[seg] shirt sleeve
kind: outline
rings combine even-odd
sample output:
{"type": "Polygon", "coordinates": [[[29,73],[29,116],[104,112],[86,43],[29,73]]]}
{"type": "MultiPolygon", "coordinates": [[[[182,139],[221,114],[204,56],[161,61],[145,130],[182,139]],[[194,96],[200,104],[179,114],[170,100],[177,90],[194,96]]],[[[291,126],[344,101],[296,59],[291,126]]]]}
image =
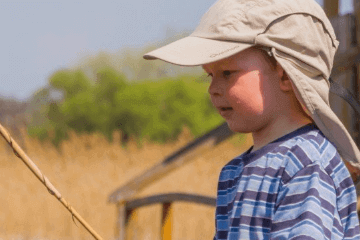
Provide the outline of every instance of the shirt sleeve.
{"type": "Polygon", "coordinates": [[[289,239],[293,240],[298,239],[312,239],[317,240],[328,239],[332,239],[333,227],[337,228],[341,236],[342,228],[337,215],[336,205],[337,198],[335,188],[331,178],[318,164],[314,163],[307,166],[299,171],[285,183],[283,183],[280,187],[274,209],[271,230],[271,239],[289,239]]]}

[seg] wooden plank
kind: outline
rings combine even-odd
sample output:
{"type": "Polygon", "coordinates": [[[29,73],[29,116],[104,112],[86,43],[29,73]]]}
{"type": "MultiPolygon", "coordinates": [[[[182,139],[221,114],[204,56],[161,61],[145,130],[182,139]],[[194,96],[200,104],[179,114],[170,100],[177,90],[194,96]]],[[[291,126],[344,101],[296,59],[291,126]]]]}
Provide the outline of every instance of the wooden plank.
{"type": "Polygon", "coordinates": [[[119,188],[112,193],[109,198],[109,202],[117,202],[121,200],[129,199],[134,194],[138,191],[160,179],[174,170],[178,168],[198,156],[209,150],[234,134],[228,127],[227,123],[225,122],[213,130],[207,133],[201,137],[191,142],[168,157],[164,159],[161,163],[154,166],[140,175],[134,178],[129,181],[123,186],[119,188]]]}
{"type": "MultiPolygon", "coordinates": [[[[343,54],[348,50],[352,48],[352,47],[356,47],[356,41],[354,38],[354,33],[356,24],[355,23],[355,16],[352,14],[346,14],[348,15],[341,16],[337,16],[330,19],[330,21],[334,29],[336,36],[340,43],[337,52],[335,56],[343,54]]],[[[334,61],[337,61],[336,57],[334,61]]]]}
{"type": "MultiPolygon", "coordinates": [[[[359,49],[360,47],[360,2],[357,0],[353,0],[354,5],[354,9],[355,25],[356,41],[355,43],[359,49]]],[[[357,85],[355,89],[355,93],[358,99],[360,99],[360,63],[358,60],[355,66],[355,70],[354,74],[355,76],[355,80],[357,85]]],[[[359,147],[360,145],[360,123],[359,119],[357,119],[356,124],[356,137],[355,141],[359,147]]],[[[360,185],[359,183],[356,187],[357,195],[358,196],[360,196],[360,185]]],[[[358,210],[358,216],[360,212],[358,210]]]]}
{"type": "Polygon", "coordinates": [[[360,46],[354,46],[342,53],[337,52],[335,56],[334,63],[331,75],[334,79],[338,77],[340,75],[350,70],[351,70],[355,63],[356,64],[360,64],[360,46]]]}
{"type": "Polygon", "coordinates": [[[354,13],[356,20],[356,24],[358,27],[356,28],[357,32],[357,43],[360,44],[360,31],[359,27],[360,25],[360,1],[358,0],[353,0],[354,6],[354,13]]]}
{"type": "MultiPolygon", "coordinates": [[[[359,49],[360,47],[360,1],[356,0],[353,0],[354,6],[354,12],[356,27],[355,26],[356,36],[356,44],[359,49]]],[[[360,87],[359,87],[357,91],[359,94],[360,92],[360,87]]],[[[358,70],[360,64],[357,64],[358,70]]],[[[360,78],[358,78],[358,83],[360,80],[360,78]]],[[[360,76],[359,72],[358,71],[358,76],[360,76]]],[[[358,86],[360,86],[360,85],[359,83],[358,86]]]]}
{"type": "Polygon", "coordinates": [[[142,198],[132,200],[128,202],[127,201],[126,208],[127,210],[131,210],[136,208],[143,207],[154,204],[169,202],[177,202],[181,201],[184,202],[188,202],[206,205],[215,207],[216,205],[216,198],[201,195],[182,193],[170,193],[168,194],[160,194],[142,198]]]}
{"type": "Polygon", "coordinates": [[[326,14],[327,14],[328,18],[330,18],[334,17],[338,15],[339,4],[339,0],[324,0],[324,7],[323,7],[326,14]]]}
{"type": "Polygon", "coordinates": [[[172,238],[172,228],[173,210],[172,203],[164,203],[163,206],[162,210],[163,210],[162,216],[161,233],[162,240],[171,240],[172,238]]]}
{"type": "MultiPolygon", "coordinates": [[[[355,93],[357,88],[357,82],[355,78],[356,74],[354,74],[354,64],[353,60],[359,55],[357,46],[355,45],[356,41],[355,34],[354,36],[355,19],[353,15],[347,15],[343,16],[340,16],[330,19],[335,31],[335,33],[340,43],[338,50],[335,56],[335,62],[332,74],[333,80],[343,87],[349,89],[356,97],[355,93]],[[336,77],[334,76],[334,72],[337,72],[336,77]]],[[[330,105],[334,112],[342,122],[352,137],[355,139],[357,138],[357,119],[355,111],[350,105],[335,94],[330,94],[329,99],[330,105]]]]}
{"type": "MultiPolygon", "coordinates": [[[[356,36],[356,44],[359,49],[360,47],[360,1],[358,0],[353,0],[354,4],[354,10],[355,22],[356,28],[355,26],[356,36]]],[[[360,99],[360,63],[358,63],[354,66],[356,67],[355,72],[356,76],[355,77],[356,84],[357,84],[355,93],[358,99],[360,99]]],[[[356,137],[355,141],[359,147],[360,145],[360,123],[359,119],[356,123],[356,137]]]]}
{"type": "Polygon", "coordinates": [[[126,234],[126,220],[127,216],[126,211],[126,203],[124,202],[122,202],[117,204],[117,212],[118,216],[115,231],[116,231],[115,234],[117,240],[125,240],[126,234]]]}
{"type": "Polygon", "coordinates": [[[355,61],[360,63],[360,48],[357,44],[356,37],[354,34],[356,24],[356,20],[354,15],[349,14],[344,16],[337,16],[330,19],[330,21],[334,29],[336,36],[340,43],[337,51],[334,58],[334,62],[331,77],[339,77],[337,76],[350,71],[354,65],[355,61]]]}

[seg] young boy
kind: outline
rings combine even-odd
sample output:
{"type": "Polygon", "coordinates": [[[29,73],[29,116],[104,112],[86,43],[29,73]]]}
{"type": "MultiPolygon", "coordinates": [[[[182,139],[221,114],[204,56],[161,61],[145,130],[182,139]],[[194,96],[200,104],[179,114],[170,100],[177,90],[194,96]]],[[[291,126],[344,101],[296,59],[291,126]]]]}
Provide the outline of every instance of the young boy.
{"type": "Polygon", "coordinates": [[[252,133],[254,144],[249,150],[232,160],[221,170],[218,186],[216,214],[216,231],[214,239],[317,239],[360,239],[359,224],[356,209],[356,194],[353,181],[342,159],[346,160],[357,172],[360,168],[360,152],[346,129],[330,108],[329,103],[329,78],[338,44],[333,28],[320,6],[312,0],[218,0],[202,18],[200,24],[191,35],[144,55],[145,59],[160,59],[177,65],[192,66],[201,65],[212,79],[208,90],[213,104],[228,124],[232,131],[244,133],[252,133]]]}

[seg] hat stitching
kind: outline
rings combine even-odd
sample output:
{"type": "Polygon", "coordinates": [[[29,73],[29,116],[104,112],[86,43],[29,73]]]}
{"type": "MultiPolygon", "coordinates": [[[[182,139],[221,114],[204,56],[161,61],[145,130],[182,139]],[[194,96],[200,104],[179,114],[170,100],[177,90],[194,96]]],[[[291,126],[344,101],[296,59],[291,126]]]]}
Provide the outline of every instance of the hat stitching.
{"type": "Polygon", "coordinates": [[[235,49],[241,47],[239,46],[234,46],[234,47],[224,50],[223,51],[219,53],[215,53],[209,56],[211,58],[213,58],[228,52],[235,49]]]}
{"type": "Polygon", "coordinates": [[[274,22],[281,21],[283,17],[284,18],[285,18],[292,15],[302,15],[302,14],[310,16],[317,19],[323,26],[323,27],[331,39],[333,44],[333,47],[336,47],[337,42],[336,35],[333,36],[328,28],[324,22],[318,17],[313,14],[307,12],[299,11],[298,12],[288,13],[287,13],[284,15],[282,15],[277,18],[272,20],[266,27],[264,31],[256,35],[258,36],[262,34],[264,34],[275,24],[277,24],[274,22]]]}
{"type": "Polygon", "coordinates": [[[256,7],[261,7],[263,3],[267,2],[266,0],[262,0],[258,1],[256,0],[252,0],[254,1],[249,1],[245,3],[244,2],[245,7],[238,10],[241,11],[236,15],[239,16],[244,16],[247,12],[256,7]]]}

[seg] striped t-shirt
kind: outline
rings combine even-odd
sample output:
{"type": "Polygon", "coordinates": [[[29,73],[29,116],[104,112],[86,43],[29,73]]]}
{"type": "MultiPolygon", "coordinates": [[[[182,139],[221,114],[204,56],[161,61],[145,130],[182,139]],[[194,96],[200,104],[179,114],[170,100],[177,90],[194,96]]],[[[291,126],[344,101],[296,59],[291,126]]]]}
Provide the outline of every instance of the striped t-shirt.
{"type": "Polygon", "coordinates": [[[308,124],[272,142],[260,149],[251,153],[251,148],[225,165],[221,171],[219,178],[216,213],[216,227],[215,240],[266,239],[360,239],[359,221],[356,209],[357,200],[354,184],[346,167],[333,144],[325,137],[315,124],[308,124]]]}

